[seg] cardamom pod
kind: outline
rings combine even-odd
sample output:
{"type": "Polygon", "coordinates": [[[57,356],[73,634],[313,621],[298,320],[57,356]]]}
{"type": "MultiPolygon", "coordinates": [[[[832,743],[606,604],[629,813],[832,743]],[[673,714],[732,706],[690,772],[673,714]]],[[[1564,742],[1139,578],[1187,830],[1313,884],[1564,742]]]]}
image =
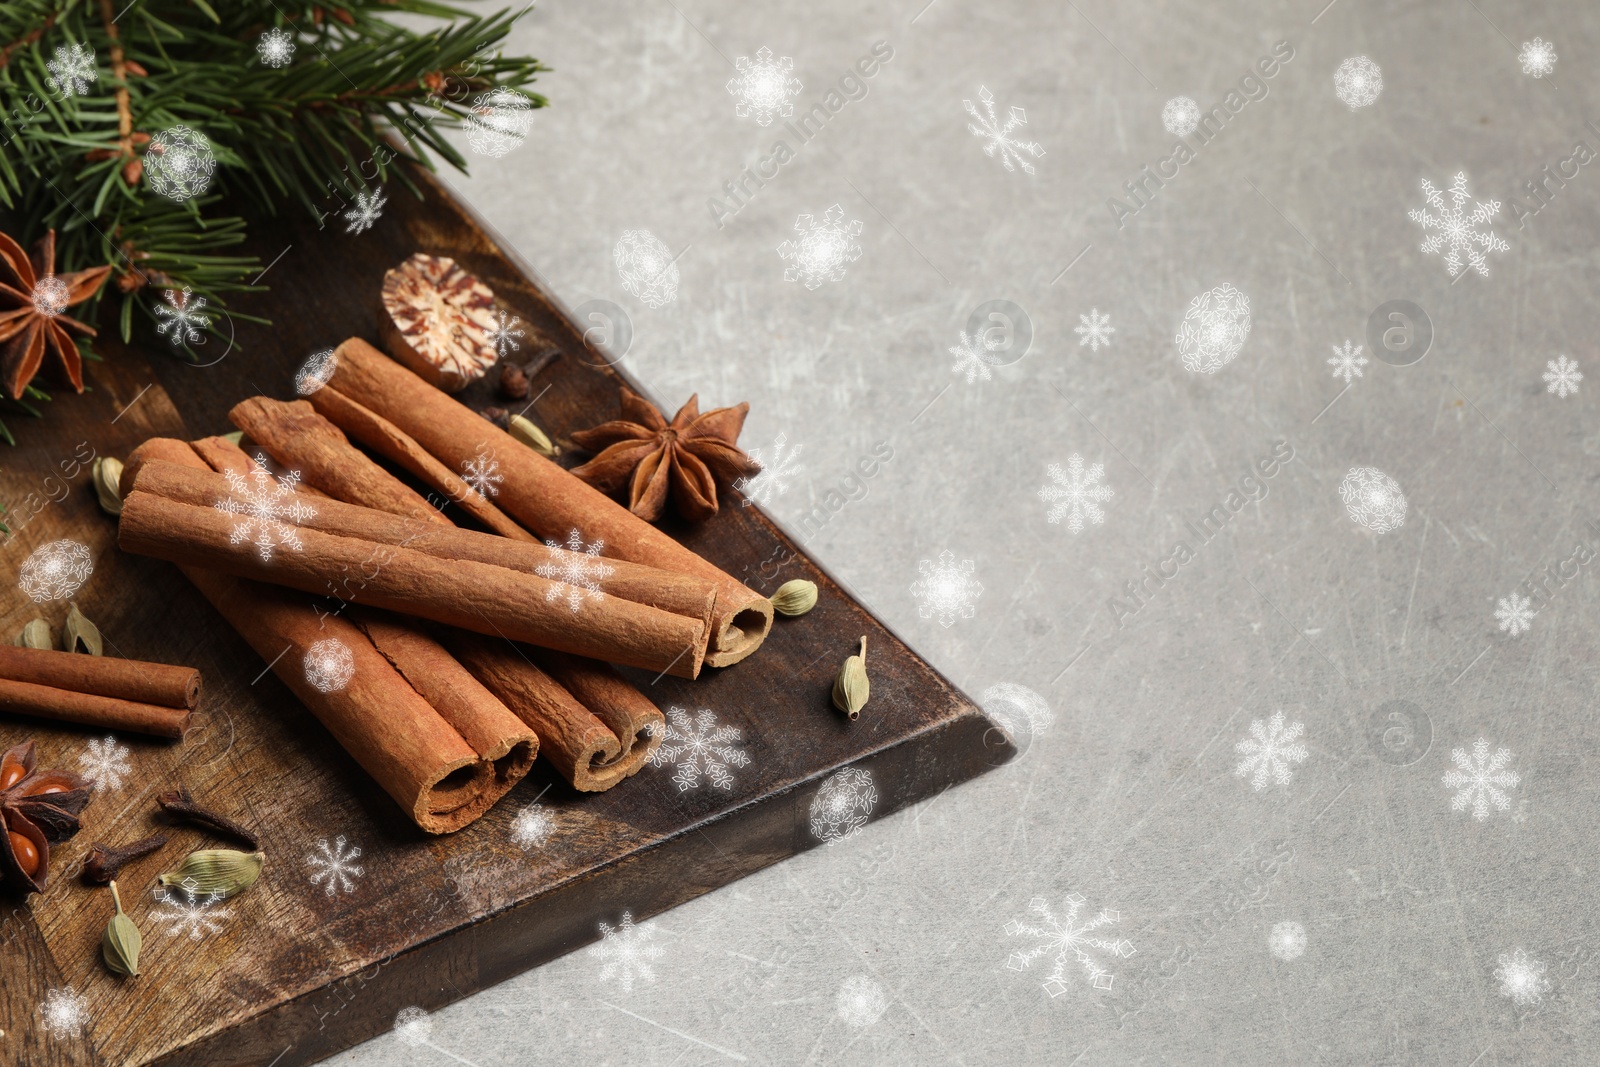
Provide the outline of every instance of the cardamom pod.
{"type": "Polygon", "coordinates": [[[531,420],[519,414],[510,416],[507,429],[511,436],[547,458],[552,458],[559,454],[559,450],[541,428],[531,420]]]}
{"type": "Polygon", "coordinates": [[[82,652],[94,656],[101,656],[103,652],[103,640],[97,627],[82,614],[74,601],[70,607],[62,629],[63,646],[67,652],[82,652]]]}
{"type": "Polygon", "coordinates": [[[832,688],[832,701],[835,707],[853,720],[858,719],[861,709],[869,700],[870,684],[865,665],[866,647],[866,636],[862,635],[860,654],[849,656],[839,671],[832,688]]]}
{"type": "Polygon", "coordinates": [[[242,445],[243,431],[236,430],[227,434],[220,435],[221,439],[226,440],[235,445],[242,445]]]}
{"type": "Polygon", "coordinates": [[[48,622],[40,617],[36,617],[27,623],[12,642],[16,646],[34,649],[54,650],[56,648],[53,631],[48,622]]]}
{"type": "Polygon", "coordinates": [[[104,512],[114,517],[120,516],[122,508],[120,489],[120,480],[125,466],[120,460],[110,457],[96,457],[92,467],[92,478],[99,505],[104,512]]]}
{"type": "Polygon", "coordinates": [[[816,584],[806,579],[794,579],[782,584],[770,599],[775,612],[787,616],[800,616],[810,611],[818,602],[818,592],[816,584]]]}
{"type": "Polygon", "coordinates": [[[102,937],[102,954],[107,967],[114,973],[130,977],[138,975],[138,959],[142,944],[142,936],[136,925],[123,911],[115,880],[111,880],[110,887],[117,911],[111,919],[102,937]]]}
{"type": "Polygon", "coordinates": [[[227,849],[197,850],[188,855],[175,871],[164,873],[158,878],[161,884],[167,886],[180,886],[198,896],[214,894],[223,899],[237,895],[255,883],[261,872],[264,861],[264,852],[249,852],[227,849]]]}

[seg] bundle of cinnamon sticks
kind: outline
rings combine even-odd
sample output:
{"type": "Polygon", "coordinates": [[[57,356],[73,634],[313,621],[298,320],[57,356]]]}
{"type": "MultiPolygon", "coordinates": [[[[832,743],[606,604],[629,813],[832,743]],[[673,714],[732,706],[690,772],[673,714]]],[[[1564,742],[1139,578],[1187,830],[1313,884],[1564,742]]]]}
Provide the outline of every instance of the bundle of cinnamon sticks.
{"type": "Polygon", "coordinates": [[[201,687],[199,671],[185,667],[43,649],[0,645],[0,711],[81,724],[109,730],[133,732],[171,739],[180,739],[198,702],[201,687]]]}

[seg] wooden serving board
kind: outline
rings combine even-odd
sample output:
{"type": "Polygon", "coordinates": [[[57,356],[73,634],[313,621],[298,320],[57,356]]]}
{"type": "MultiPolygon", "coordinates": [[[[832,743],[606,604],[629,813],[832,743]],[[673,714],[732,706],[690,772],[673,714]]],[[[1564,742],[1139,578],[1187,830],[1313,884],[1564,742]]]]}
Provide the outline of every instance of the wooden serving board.
{"type": "MultiPolygon", "coordinates": [[[[742,732],[749,765],[735,769],[733,788],[677,789],[669,767],[649,767],[607,794],[577,795],[542,765],[473,827],[439,839],[420,833],[171,565],[117,551],[114,522],[97,509],[86,458],[124,455],[153,434],[189,438],[230,431],[225,412],[245,395],[293,396],[293,374],[308,354],[356,334],[373,340],[381,274],[416,250],[452,255],[495,290],[502,305],[543,333],[563,354],[535,377],[532,416],[557,439],[616,414],[619,373],[591,348],[526,266],[427,174],[416,174],[421,201],[391,183],[385,217],[359,237],[297,220],[256,220],[256,244],[272,293],[239,300],[240,309],[275,319],[270,327],[237,322],[237,347],[207,343],[208,368],[189,367],[165,353],[151,323],[136,320],[132,347],[103,332],[87,395],[59,394],[43,423],[7,417],[19,446],[0,450],[0,494],[15,532],[0,548],[0,571],[9,577],[0,639],[9,639],[35,614],[59,627],[68,603],[33,604],[14,584],[22,560],[42,543],[68,537],[90,547],[95,571],[74,599],[107,637],[107,654],[198,666],[206,688],[189,737],[172,744],[123,735],[129,772],[118,788],[97,790],[78,836],[53,850],[50,889],[26,900],[0,888],[0,1063],[288,1066],[313,1062],[391,1028],[401,1008],[433,1009],[593,941],[626,910],[639,921],[819,843],[811,808],[825,780],[849,766],[871,775],[874,820],[1006,761],[1014,750],[979,710],[849,596],[756,507],[729,506],[702,528],[671,530],[691,547],[763,593],[796,576],[818,582],[821,603],[805,618],[783,620],[752,659],[693,681],[632,675],[659,707],[707,708],[742,732]],[[108,891],[84,887],[75,871],[92,842],[128,843],[163,825],[152,797],[179,784],[260,831],[268,858],[262,880],[197,940],[156,920],[155,879],[190,850],[224,842],[181,828],[163,850],[125,870],[118,887],[145,940],[138,979],[115,979],[99,962],[99,938],[112,909],[108,891]],[[829,708],[830,679],[864,633],[869,639],[873,700],[854,724],[829,708]],[[341,840],[363,870],[348,892],[311,883],[310,855],[341,840]],[[537,800],[549,814],[553,829],[544,845],[524,851],[512,836],[515,816],[537,800]],[[41,1006],[66,989],[83,1001],[80,1025],[50,1028],[41,1006]]],[[[43,765],[76,770],[95,733],[8,717],[0,721],[0,748],[35,737],[43,765]]],[[[474,408],[494,403],[487,381],[462,396],[474,408]]]]}

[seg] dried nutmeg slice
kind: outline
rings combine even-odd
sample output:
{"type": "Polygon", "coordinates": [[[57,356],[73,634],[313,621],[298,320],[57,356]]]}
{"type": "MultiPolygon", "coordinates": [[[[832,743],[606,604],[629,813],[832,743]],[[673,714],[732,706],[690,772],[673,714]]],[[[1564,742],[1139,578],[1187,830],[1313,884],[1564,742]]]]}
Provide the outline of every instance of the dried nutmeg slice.
{"type": "Polygon", "coordinates": [[[24,892],[43,892],[49,872],[49,843],[74,835],[79,827],[79,815],[91,796],[89,787],[80,777],[65,771],[36,771],[34,745],[30,740],[0,755],[0,816],[5,832],[0,838],[0,880],[22,888],[24,892]]]}
{"type": "Polygon", "coordinates": [[[443,390],[453,393],[484,376],[497,360],[497,351],[489,335],[496,325],[494,292],[450,258],[418,253],[384,274],[379,331],[386,349],[391,356],[443,390]]]}

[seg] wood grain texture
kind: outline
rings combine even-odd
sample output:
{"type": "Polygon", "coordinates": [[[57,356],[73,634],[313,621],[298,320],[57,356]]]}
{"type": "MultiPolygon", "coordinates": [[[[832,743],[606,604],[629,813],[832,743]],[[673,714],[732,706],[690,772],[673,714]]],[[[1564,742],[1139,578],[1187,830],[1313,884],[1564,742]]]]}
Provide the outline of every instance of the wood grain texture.
{"type": "MultiPolygon", "coordinates": [[[[58,397],[46,422],[13,424],[20,445],[0,457],[0,497],[15,519],[42,505],[0,549],[8,575],[41,543],[68,536],[89,546],[96,568],[75,599],[107,637],[107,654],[198,666],[206,687],[188,736],[179,744],[125,736],[132,772],[117,790],[101,790],[85,811],[83,832],[54,851],[51,888],[27,902],[0,891],[0,1064],[159,1064],[168,1067],[306,1064],[391,1028],[402,1007],[431,1009],[598,939],[598,924],[629,910],[640,920],[820,843],[810,830],[809,807],[828,776],[849,765],[870,770],[877,787],[876,819],[1009,759],[1013,751],[968,700],[902,644],[754,508],[729,507],[701,529],[667,525],[669,534],[764,593],[793,577],[817,581],[821,601],[808,617],[781,620],[751,660],[689,680],[623,671],[658,707],[713,708],[721,722],[741,728],[750,765],[735,769],[733,788],[678,791],[667,768],[649,766],[608,793],[575,793],[542,765],[474,826],[437,840],[422,835],[170,564],[118,552],[115,525],[96,508],[85,453],[122,457],[150,435],[192,438],[228,431],[228,409],[250,394],[294,398],[294,373],[307,356],[353,335],[374,338],[382,273],[416,250],[450,254],[493,288],[502,304],[563,351],[535,377],[529,413],[563,446],[563,463],[582,461],[568,434],[616,415],[619,373],[591,350],[526,268],[424,174],[421,202],[392,187],[389,209],[376,229],[355,239],[288,218],[259,221],[253,231],[263,263],[283,255],[262,280],[273,292],[242,309],[277,319],[271,327],[237,323],[237,349],[212,340],[211,367],[187,367],[164,354],[151,325],[137,319],[131,348],[104,331],[87,395],[58,397]],[[219,932],[198,941],[169,933],[153,916],[155,878],[190,850],[224,843],[187,827],[119,877],[124,903],[146,940],[139,979],[117,980],[99,964],[99,936],[112,909],[108,892],[83,886],[75,872],[93,841],[125,843],[166,825],[152,796],[179,785],[259,831],[268,860],[259,884],[233,901],[219,932]],[[849,724],[828,705],[832,674],[865,632],[873,649],[873,700],[859,721],[849,724]],[[310,882],[309,854],[340,837],[362,850],[354,891],[329,893],[310,882]],[[37,1011],[51,989],[70,987],[88,1000],[86,1024],[78,1035],[47,1034],[37,1011]],[[538,796],[555,825],[545,845],[525,852],[512,837],[513,819],[538,796]],[[69,471],[70,492],[44,483],[69,471]]],[[[64,726],[0,719],[0,748],[35,736],[43,765],[73,768],[94,734],[64,726]]],[[[6,599],[0,638],[8,640],[35,613],[59,625],[67,602],[35,605],[17,593],[6,599]]],[[[458,395],[475,408],[495,402],[487,381],[458,395]]],[[[444,514],[470,529],[478,523],[448,503],[444,514]]]]}

